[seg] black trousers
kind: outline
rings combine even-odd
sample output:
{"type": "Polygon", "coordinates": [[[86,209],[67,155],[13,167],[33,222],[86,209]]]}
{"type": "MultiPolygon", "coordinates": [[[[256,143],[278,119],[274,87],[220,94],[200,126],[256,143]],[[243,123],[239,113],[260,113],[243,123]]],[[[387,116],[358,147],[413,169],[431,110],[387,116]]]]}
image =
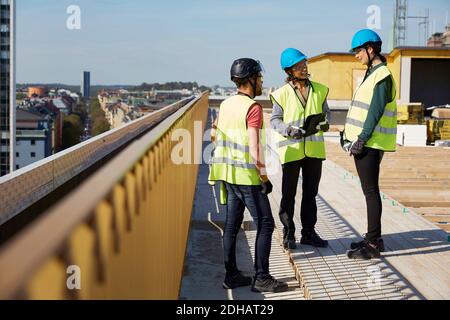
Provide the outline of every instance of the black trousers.
{"type": "Polygon", "coordinates": [[[362,189],[366,199],[368,227],[368,231],[366,235],[366,239],[371,242],[376,242],[377,239],[381,237],[381,231],[382,204],[379,187],[379,181],[380,165],[385,152],[378,150],[366,147],[361,155],[354,157],[356,167],[361,183],[362,189]]]}
{"type": "Polygon", "coordinates": [[[302,185],[302,195],[301,212],[302,234],[313,231],[317,220],[317,208],[316,199],[322,172],[322,159],[305,158],[301,160],[289,163],[283,165],[282,192],[282,196],[279,213],[281,221],[284,227],[284,238],[294,239],[295,229],[295,225],[293,220],[295,207],[295,200],[300,170],[301,168],[303,180],[302,185]]]}

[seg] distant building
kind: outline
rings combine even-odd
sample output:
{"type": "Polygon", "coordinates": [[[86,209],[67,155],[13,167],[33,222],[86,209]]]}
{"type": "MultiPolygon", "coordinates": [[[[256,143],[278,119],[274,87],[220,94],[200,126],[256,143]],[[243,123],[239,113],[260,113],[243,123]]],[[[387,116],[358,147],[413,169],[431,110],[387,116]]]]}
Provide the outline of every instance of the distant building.
{"type": "Polygon", "coordinates": [[[90,96],[90,72],[84,71],[86,72],[83,72],[82,76],[81,91],[82,97],[87,98],[91,97],[90,96]]]}
{"type": "Polygon", "coordinates": [[[446,31],[442,33],[435,33],[428,39],[427,44],[428,47],[443,47],[450,48],[450,24],[446,26],[446,31]]]}
{"type": "Polygon", "coordinates": [[[16,95],[15,72],[15,0],[1,0],[0,11],[0,17],[1,21],[0,30],[0,39],[1,43],[0,54],[0,141],[0,176],[8,174],[14,170],[15,140],[15,123],[16,95]]]}
{"type": "Polygon", "coordinates": [[[54,103],[55,100],[53,100],[46,98],[42,99],[38,98],[23,100],[17,110],[27,111],[36,115],[43,117],[48,123],[49,134],[51,138],[51,155],[61,150],[62,146],[62,140],[63,120],[64,110],[57,107],[54,103]]]}
{"type": "Polygon", "coordinates": [[[42,87],[29,87],[28,90],[28,96],[29,98],[40,97],[44,97],[46,96],[48,92],[46,88],[42,87]]]}
{"type": "Polygon", "coordinates": [[[44,159],[52,154],[51,137],[48,119],[36,113],[20,109],[17,109],[17,123],[15,157],[15,170],[25,167],[37,161],[44,159]]]}

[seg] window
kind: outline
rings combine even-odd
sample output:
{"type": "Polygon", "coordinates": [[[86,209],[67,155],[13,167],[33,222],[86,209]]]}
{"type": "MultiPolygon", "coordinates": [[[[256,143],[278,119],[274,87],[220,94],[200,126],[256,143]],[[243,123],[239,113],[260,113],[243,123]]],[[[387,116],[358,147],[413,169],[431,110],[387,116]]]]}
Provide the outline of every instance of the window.
{"type": "Polygon", "coordinates": [[[18,165],[16,165],[16,170],[19,170],[20,168],[20,166],[18,165]]]}
{"type": "Polygon", "coordinates": [[[30,156],[33,158],[37,157],[36,156],[36,153],[35,152],[31,152],[30,156]]]}
{"type": "Polygon", "coordinates": [[[16,156],[17,158],[21,155],[20,154],[19,152],[16,152],[16,156]]]}
{"type": "Polygon", "coordinates": [[[36,145],[36,140],[32,139],[34,140],[31,140],[31,145],[36,145]]]}

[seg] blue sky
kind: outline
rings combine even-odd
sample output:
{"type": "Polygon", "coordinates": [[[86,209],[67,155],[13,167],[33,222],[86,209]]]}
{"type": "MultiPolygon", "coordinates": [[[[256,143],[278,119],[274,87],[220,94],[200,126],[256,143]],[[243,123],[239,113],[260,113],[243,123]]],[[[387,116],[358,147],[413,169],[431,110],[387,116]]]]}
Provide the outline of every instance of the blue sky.
{"type": "MultiPolygon", "coordinates": [[[[17,0],[17,79],[18,83],[31,82],[79,84],[82,70],[92,71],[92,84],[139,84],[143,82],[194,81],[207,85],[232,85],[228,78],[229,68],[234,58],[253,57],[262,61],[266,69],[265,86],[275,86],[282,83],[284,76],[279,67],[279,55],[285,47],[297,47],[309,56],[331,51],[347,51],[354,31],[365,27],[369,16],[366,12],[370,4],[381,7],[381,30],[377,30],[387,44],[391,30],[395,0],[367,0],[315,1],[291,0],[278,1],[254,0],[189,0],[164,0],[17,0]],[[66,11],[70,5],[78,5],[81,9],[81,30],[68,30],[65,24],[69,16],[66,11]]],[[[443,31],[446,19],[446,13],[450,11],[450,0],[409,0],[409,15],[422,15],[428,7],[435,31],[443,31]]],[[[408,45],[417,45],[419,33],[416,21],[409,21],[408,45]]]]}

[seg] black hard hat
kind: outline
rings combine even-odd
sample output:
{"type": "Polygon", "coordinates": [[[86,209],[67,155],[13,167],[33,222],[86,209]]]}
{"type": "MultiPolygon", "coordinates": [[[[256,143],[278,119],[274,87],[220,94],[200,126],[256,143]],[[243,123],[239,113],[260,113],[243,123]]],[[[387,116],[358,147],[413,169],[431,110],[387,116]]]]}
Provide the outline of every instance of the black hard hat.
{"type": "Polygon", "coordinates": [[[234,61],[231,67],[231,80],[233,80],[233,78],[244,79],[250,77],[263,71],[263,69],[260,63],[260,62],[250,58],[242,58],[234,61]]]}

